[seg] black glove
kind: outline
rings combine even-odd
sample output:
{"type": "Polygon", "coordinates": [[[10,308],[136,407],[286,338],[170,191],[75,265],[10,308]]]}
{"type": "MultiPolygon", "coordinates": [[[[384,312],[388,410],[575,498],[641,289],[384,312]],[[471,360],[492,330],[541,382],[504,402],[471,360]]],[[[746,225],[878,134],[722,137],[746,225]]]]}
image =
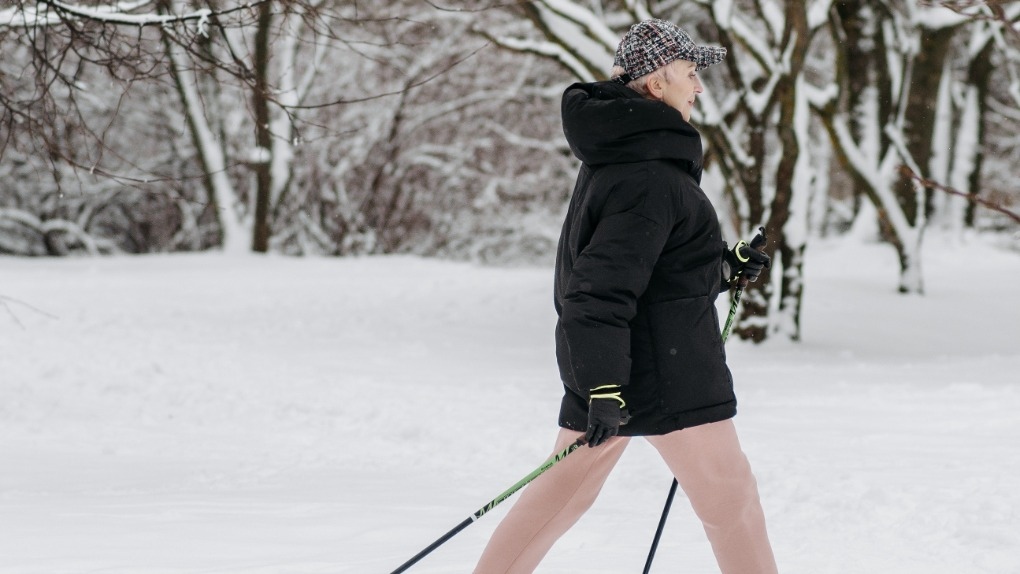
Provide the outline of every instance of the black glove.
{"type": "MultiPolygon", "coordinates": [[[[726,282],[732,283],[743,278],[750,282],[755,282],[763,270],[771,267],[771,258],[763,252],[741,240],[732,250],[725,251],[723,257],[724,262],[730,267],[726,277],[726,282]]],[[[758,237],[752,243],[757,243],[758,237]]]]}
{"type": "Polygon", "coordinates": [[[590,395],[588,415],[588,426],[585,437],[589,447],[596,447],[619,433],[619,426],[626,424],[630,418],[625,401],[621,398],[620,385],[604,385],[590,390],[590,395]]]}

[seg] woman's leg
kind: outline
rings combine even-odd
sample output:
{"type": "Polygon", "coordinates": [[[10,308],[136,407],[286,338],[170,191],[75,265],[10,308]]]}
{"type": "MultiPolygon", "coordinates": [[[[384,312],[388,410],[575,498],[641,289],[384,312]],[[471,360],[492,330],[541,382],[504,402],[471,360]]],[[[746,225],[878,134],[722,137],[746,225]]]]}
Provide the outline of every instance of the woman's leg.
{"type": "MultiPolygon", "coordinates": [[[[628,442],[628,438],[615,437],[595,448],[581,447],[537,478],[523,490],[522,494],[496,529],[474,570],[475,574],[530,574],[557,540],[574,524],[593,503],[612,469],[622,454],[628,442]]],[[[583,434],[561,428],[553,452],[560,452],[583,434]]]]}
{"type": "Polygon", "coordinates": [[[695,512],[701,520],[723,574],[772,574],[778,572],[766,529],[764,514],[760,502],[756,482],[747,459],[740,447],[735,428],[731,420],[684,429],[666,435],[646,437],[650,443],[658,450],[690,500],[695,512]]]}

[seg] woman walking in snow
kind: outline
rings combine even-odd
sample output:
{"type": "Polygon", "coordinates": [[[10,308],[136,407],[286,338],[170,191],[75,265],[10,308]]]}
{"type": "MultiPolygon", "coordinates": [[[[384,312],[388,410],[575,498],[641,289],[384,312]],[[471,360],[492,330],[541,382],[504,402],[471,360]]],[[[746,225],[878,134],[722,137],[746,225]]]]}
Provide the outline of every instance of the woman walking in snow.
{"type": "MultiPolygon", "coordinates": [[[[618,47],[611,81],[573,84],[565,91],[562,102],[564,133],[573,153],[582,162],[559,241],[555,280],[556,352],[564,389],[555,453],[585,435],[589,448],[578,450],[531,483],[495,531],[476,567],[475,574],[531,573],[559,537],[590,507],[632,436],[644,436],[660,454],[687,495],[706,532],[722,574],[769,574],[777,571],[754,478],[731,421],[736,413],[736,400],[724,352],[715,305],[717,295],[739,276],[754,279],[771,261],[742,242],[730,250],[723,241],[716,212],[699,185],[702,168],[701,135],[688,123],[697,95],[703,91],[697,72],[724,59],[726,49],[696,45],[683,30],[663,20],[647,20],[632,26],[618,47]]],[[[609,528],[599,539],[612,539],[609,528]]]]}

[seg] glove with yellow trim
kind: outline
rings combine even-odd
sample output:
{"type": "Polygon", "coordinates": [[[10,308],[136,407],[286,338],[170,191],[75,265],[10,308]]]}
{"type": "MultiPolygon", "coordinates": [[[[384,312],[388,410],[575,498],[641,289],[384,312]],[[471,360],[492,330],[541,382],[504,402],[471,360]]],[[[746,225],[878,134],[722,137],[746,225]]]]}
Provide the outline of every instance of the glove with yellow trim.
{"type": "Polygon", "coordinates": [[[595,447],[605,442],[610,438],[618,434],[620,426],[626,424],[630,418],[625,402],[622,397],[620,385],[604,385],[590,390],[588,417],[588,425],[585,438],[589,447],[595,447]]]}
{"type": "Polygon", "coordinates": [[[725,251],[723,257],[724,263],[729,266],[728,272],[724,270],[726,281],[731,284],[743,278],[750,282],[756,282],[763,269],[771,268],[771,260],[769,256],[752,245],[758,241],[760,235],[749,246],[743,239],[737,243],[732,250],[725,251]]]}

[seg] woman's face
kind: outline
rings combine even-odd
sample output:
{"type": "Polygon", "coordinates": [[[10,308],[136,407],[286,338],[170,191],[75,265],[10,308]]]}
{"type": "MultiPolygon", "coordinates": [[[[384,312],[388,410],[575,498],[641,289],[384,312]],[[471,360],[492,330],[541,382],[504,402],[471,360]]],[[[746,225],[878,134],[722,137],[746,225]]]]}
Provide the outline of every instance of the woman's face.
{"type": "Polygon", "coordinates": [[[680,112],[686,121],[690,121],[690,119],[697,95],[703,92],[703,87],[698,76],[695,63],[684,60],[678,60],[666,66],[652,75],[648,87],[649,94],[680,112]]]}

